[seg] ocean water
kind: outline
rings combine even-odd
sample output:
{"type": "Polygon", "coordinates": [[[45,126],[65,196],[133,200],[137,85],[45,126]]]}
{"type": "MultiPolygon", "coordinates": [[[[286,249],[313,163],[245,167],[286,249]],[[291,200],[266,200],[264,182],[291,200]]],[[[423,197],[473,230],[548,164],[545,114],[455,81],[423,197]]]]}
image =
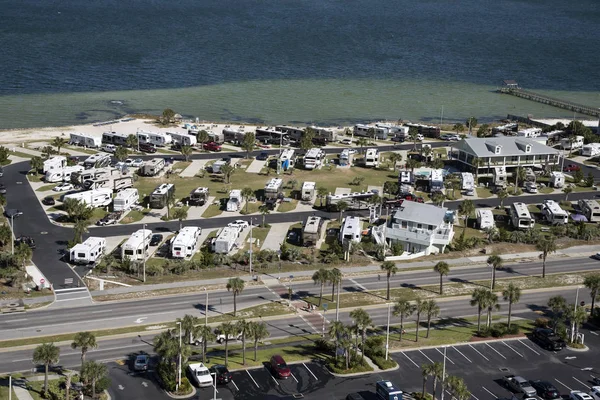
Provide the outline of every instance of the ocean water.
{"type": "Polygon", "coordinates": [[[51,126],[106,120],[131,112],[157,113],[166,107],[204,120],[270,123],[315,123],[338,124],[379,119],[462,120],[471,115],[486,120],[505,117],[507,113],[539,116],[574,116],[570,112],[495,93],[502,79],[515,79],[524,87],[600,108],[600,70],[598,66],[600,9],[596,0],[569,2],[554,0],[462,0],[456,3],[445,0],[167,0],[48,0],[0,0],[0,128],[51,126]]]}

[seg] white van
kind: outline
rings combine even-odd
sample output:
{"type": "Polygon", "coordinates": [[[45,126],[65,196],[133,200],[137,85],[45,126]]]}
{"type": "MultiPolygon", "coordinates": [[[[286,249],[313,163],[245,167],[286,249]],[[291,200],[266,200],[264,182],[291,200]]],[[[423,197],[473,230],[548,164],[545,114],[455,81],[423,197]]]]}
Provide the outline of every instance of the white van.
{"type": "Polygon", "coordinates": [[[117,148],[115,145],[111,144],[105,144],[102,148],[102,150],[108,153],[115,153],[117,148]]]}

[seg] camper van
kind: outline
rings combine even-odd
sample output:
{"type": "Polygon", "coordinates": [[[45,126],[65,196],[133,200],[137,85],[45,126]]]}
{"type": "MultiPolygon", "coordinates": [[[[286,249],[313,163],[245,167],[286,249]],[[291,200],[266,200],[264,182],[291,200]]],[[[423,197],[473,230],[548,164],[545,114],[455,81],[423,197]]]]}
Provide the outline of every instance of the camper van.
{"type": "Polygon", "coordinates": [[[226,254],[230,252],[234,247],[237,239],[239,235],[239,229],[230,227],[224,227],[221,231],[216,238],[212,241],[212,248],[213,252],[221,254],[226,254]]]}
{"type": "Polygon", "coordinates": [[[90,237],[80,244],[77,244],[70,249],[70,262],[76,264],[87,264],[96,263],[103,255],[106,248],[106,239],[98,237],[90,237]]]}
{"type": "Polygon", "coordinates": [[[174,258],[184,258],[193,256],[198,250],[199,243],[198,242],[202,231],[200,227],[194,226],[189,226],[187,227],[183,227],[171,242],[171,256],[174,258]]]}
{"type": "Polygon", "coordinates": [[[581,151],[581,155],[587,157],[594,157],[600,154],[600,143],[590,143],[583,146],[581,151]]]}
{"type": "Polygon", "coordinates": [[[516,202],[511,205],[510,210],[510,214],[511,222],[514,228],[519,229],[529,229],[534,227],[535,222],[530,213],[528,209],[527,204],[520,202],[516,202]]]}
{"type": "Polygon", "coordinates": [[[172,143],[172,138],[169,134],[161,132],[154,132],[141,130],[137,132],[137,136],[140,144],[144,143],[153,145],[157,147],[163,147],[168,145],[172,143]]]}
{"type": "Polygon", "coordinates": [[[173,133],[169,132],[168,134],[171,136],[172,140],[172,145],[181,147],[182,146],[195,146],[197,143],[197,138],[196,136],[185,133],[173,133]]]}
{"type": "Polygon", "coordinates": [[[574,138],[566,137],[561,139],[560,144],[561,148],[567,150],[574,150],[582,148],[584,145],[584,137],[582,136],[575,136],[574,138]]]}
{"type": "Polygon", "coordinates": [[[280,156],[278,161],[280,166],[283,171],[286,171],[290,168],[294,168],[295,166],[295,151],[292,149],[287,149],[283,150],[280,156]]]}
{"type": "Polygon", "coordinates": [[[545,200],[540,207],[542,213],[547,221],[553,225],[563,225],[568,223],[568,218],[569,214],[564,210],[560,206],[556,201],[552,200],[545,200]]]}
{"type": "Polygon", "coordinates": [[[76,165],[74,166],[66,167],[62,169],[56,169],[50,170],[46,173],[45,178],[45,182],[50,183],[62,182],[62,181],[66,182],[70,182],[73,173],[79,173],[85,170],[83,166],[76,165]]]}
{"type": "Polygon", "coordinates": [[[315,246],[320,237],[320,231],[322,223],[321,217],[313,216],[309,216],[307,219],[302,231],[302,242],[304,246],[315,246]]]}
{"type": "Polygon", "coordinates": [[[582,214],[586,217],[589,222],[600,222],[600,205],[597,200],[592,200],[580,199],[578,202],[579,210],[580,208],[582,214]]]}
{"type": "Polygon", "coordinates": [[[301,199],[304,201],[312,201],[315,195],[316,188],[316,184],[317,183],[308,181],[303,183],[301,190],[301,199]]]}
{"type": "Polygon", "coordinates": [[[265,198],[265,204],[269,207],[273,208],[277,200],[282,196],[283,180],[280,178],[271,178],[267,183],[264,188],[265,198]]]}
{"type": "Polygon", "coordinates": [[[318,169],[322,164],[323,160],[325,157],[325,153],[322,149],[318,148],[310,148],[304,157],[304,168],[309,170],[318,169]]]}
{"type": "Polygon", "coordinates": [[[493,213],[490,209],[477,209],[476,213],[477,219],[477,224],[481,230],[489,229],[494,227],[495,225],[493,213]]]}
{"type": "Polygon", "coordinates": [[[101,137],[95,137],[90,134],[86,133],[71,133],[69,143],[70,145],[81,146],[88,148],[99,148],[102,144],[101,137]]]}
{"type": "Polygon", "coordinates": [[[137,188],[129,188],[118,192],[113,201],[113,205],[114,211],[121,211],[121,212],[130,210],[133,207],[139,202],[139,194],[137,188]]]}
{"type": "Polygon", "coordinates": [[[175,192],[175,185],[170,183],[165,183],[158,186],[150,195],[150,208],[157,209],[161,209],[167,206],[167,202],[170,196],[173,196],[175,192]]]}
{"type": "Polygon", "coordinates": [[[202,206],[207,202],[209,195],[209,188],[205,187],[198,187],[191,192],[189,197],[191,205],[202,206]]]}
{"type": "Polygon", "coordinates": [[[148,252],[148,248],[152,235],[152,231],[148,229],[140,229],[132,234],[127,240],[121,247],[121,259],[129,259],[133,261],[138,260],[144,260],[147,256],[148,252]]]}
{"type": "Polygon", "coordinates": [[[549,183],[551,187],[557,188],[561,188],[564,186],[565,182],[565,177],[563,173],[558,171],[552,171],[550,174],[550,178],[549,183]]]}
{"type": "Polygon", "coordinates": [[[340,229],[339,240],[342,244],[347,241],[354,243],[357,243],[361,241],[362,222],[361,222],[359,217],[353,216],[346,216],[343,221],[342,226],[340,229]]]}
{"type": "Polygon", "coordinates": [[[139,170],[139,174],[145,176],[155,176],[159,174],[165,167],[165,162],[164,158],[155,158],[145,162],[139,170]]]}
{"type": "Polygon", "coordinates": [[[229,199],[226,205],[226,210],[235,212],[240,210],[243,199],[242,200],[241,190],[235,189],[230,191],[230,194],[229,199]]]}
{"type": "Polygon", "coordinates": [[[90,156],[84,160],[84,168],[86,169],[97,168],[101,168],[110,166],[111,162],[111,155],[107,153],[97,153],[90,156]]]}
{"type": "Polygon", "coordinates": [[[63,195],[63,202],[69,199],[74,199],[80,201],[93,208],[100,207],[104,207],[110,205],[112,201],[112,190],[104,188],[102,189],[92,190],[80,192],[69,194],[63,195]]]}
{"type": "Polygon", "coordinates": [[[367,149],[364,160],[364,163],[365,167],[378,167],[379,165],[379,150],[374,148],[369,148],[371,149],[367,149]]]}
{"type": "Polygon", "coordinates": [[[43,162],[43,167],[42,171],[45,175],[48,171],[53,171],[60,170],[64,169],[67,165],[67,162],[66,157],[62,156],[54,156],[43,162]]]}

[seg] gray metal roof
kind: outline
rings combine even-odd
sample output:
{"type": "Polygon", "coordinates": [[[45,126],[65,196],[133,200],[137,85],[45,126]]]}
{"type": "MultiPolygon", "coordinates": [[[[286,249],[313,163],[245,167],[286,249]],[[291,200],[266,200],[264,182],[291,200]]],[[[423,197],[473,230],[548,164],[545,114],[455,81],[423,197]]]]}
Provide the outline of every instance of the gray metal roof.
{"type": "Polygon", "coordinates": [[[536,155],[559,154],[559,151],[536,141],[520,137],[495,137],[493,138],[467,138],[460,141],[453,147],[474,155],[478,157],[503,156],[517,156],[536,155]],[[495,153],[495,146],[501,146],[500,153],[495,153]],[[527,145],[531,145],[531,149],[529,153],[526,152],[527,145]]]}
{"type": "Polygon", "coordinates": [[[393,217],[396,220],[402,220],[420,223],[428,225],[439,226],[444,220],[447,210],[447,208],[440,207],[428,204],[414,202],[412,201],[404,201],[400,207],[394,212],[393,217]]]}

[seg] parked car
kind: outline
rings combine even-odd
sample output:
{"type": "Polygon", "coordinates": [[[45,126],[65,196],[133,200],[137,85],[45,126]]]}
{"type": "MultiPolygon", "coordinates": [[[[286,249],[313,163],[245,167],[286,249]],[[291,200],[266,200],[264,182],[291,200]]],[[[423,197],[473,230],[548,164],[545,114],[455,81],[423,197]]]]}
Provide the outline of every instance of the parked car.
{"type": "Polygon", "coordinates": [[[5,209],[4,215],[8,218],[16,218],[23,215],[23,213],[21,210],[17,209],[5,209]]]}
{"type": "Polygon", "coordinates": [[[270,360],[270,366],[273,372],[278,378],[285,379],[289,378],[291,376],[291,372],[290,368],[289,368],[281,355],[273,355],[270,360]]]}
{"type": "Polygon", "coordinates": [[[424,135],[420,134],[417,134],[416,136],[416,140],[419,141],[423,141],[424,139],[424,135]]]}
{"type": "MultiPolygon", "coordinates": [[[[216,340],[215,341],[220,344],[224,343],[225,341],[225,335],[221,333],[216,336],[216,340]]],[[[242,336],[241,333],[234,335],[229,335],[228,338],[229,341],[238,340],[240,340],[242,336]]]]}
{"type": "Polygon", "coordinates": [[[43,199],[42,200],[42,204],[49,206],[55,205],[56,203],[55,199],[51,196],[48,196],[43,199]]]}
{"type": "Polygon", "coordinates": [[[150,357],[146,354],[140,354],[135,357],[134,364],[134,371],[147,371],[148,369],[150,357]]]}
{"type": "Polygon", "coordinates": [[[0,184],[0,194],[6,194],[7,192],[7,190],[5,186],[3,185],[5,184],[0,184]]]}
{"type": "Polygon", "coordinates": [[[573,172],[578,171],[581,169],[578,165],[574,164],[567,164],[563,169],[564,172],[573,172]]]}
{"type": "Polygon", "coordinates": [[[525,189],[527,193],[538,193],[538,189],[536,183],[532,182],[526,182],[525,185],[525,189]]]}
{"type": "Polygon", "coordinates": [[[131,167],[135,168],[139,168],[140,167],[144,164],[144,160],[140,159],[142,158],[137,158],[136,160],[135,158],[131,164],[131,167]]]}
{"type": "Polygon", "coordinates": [[[340,140],[340,143],[346,145],[352,145],[352,139],[348,138],[343,138],[345,139],[340,140]]]}
{"type": "Polygon", "coordinates": [[[405,141],[405,137],[403,136],[395,136],[391,138],[391,141],[400,143],[405,141]]]}
{"type": "Polygon", "coordinates": [[[113,225],[117,223],[119,221],[121,214],[116,212],[114,212],[107,215],[95,223],[99,226],[113,225]]]}
{"type": "Polygon", "coordinates": [[[15,246],[17,246],[23,243],[27,245],[32,249],[36,249],[36,245],[34,239],[30,237],[26,236],[20,236],[15,239],[15,246]]]}
{"type": "Polygon", "coordinates": [[[574,390],[570,392],[570,394],[569,398],[572,400],[594,400],[593,397],[586,393],[582,391],[576,390],[574,390]]]}
{"type": "Polygon", "coordinates": [[[441,140],[449,141],[453,140],[454,135],[450,134],[441,134],[440,137],[441,140]]]}
{"type": "Polygon", "coordinates": [[[249,223],[247,221],[241,220],[236,220],[228,224],[228,227],[235,227],[239,228],[240,232],[249,227],[249,223]]]}
{"type": "Polygon", "coordinates": [[[220,152],[222,150],[222,146],[219,144],[215,142],[208,142],[203,145],[204,150],[212,151],[216,152],[220,152]]]}
{"type": "Polygon", "coordinates": [[[215,365],[211,367],[210,366],[209,370],[211,374],[216,374],[216,380],[217,384],[225,384],[229,383],[232,379],[232,375],[229,371],[226,366],[222,365],[215,365]]]}
{"type": "Polygon", "coordinates": [[[558,351],[563,349],[566,345],[564,340],[557,335],[552,329],[544,328],[535,328],[531,335],[532,339],[538,343],[542,347],[549,350],[554,351],[558,351]]]}
{"type": "Polygon", "coordinates": [[[73,190],[74,188],[73,184],[72,184],[68,182],[63,182],[54,187],[52,190],[56,192],[66,191],[73,190]]]}
{"type": "Polygon", "coordinates": [[[256,155],[256,160],[259,160],[264,161],[268,159],[269,158],[269,154],[265,152],[261,152],[257,157],[256,155]]]}
{"type": "Polygon", "coordinates": [[[589,394],[594,400],[600,400],[600,386],[593,386],[590,391],[589,394]]]}
{"type": "Polygon", "coordinates": [[[141,152],[150,153],[156,153],[157,150],[155,149],[157,148],[152,145],[147,143],[141,143],[143,144],[139,144],[139,149],[141,152]]]}
{"type": "Polygon", "coordinates": [[[533,381],[530,381],[531,386],[536,390],[538,396],[544,399],[549,400],[557,399],[561,397],[559,392],[553,384],[547,381],[537,380],[533,381]]]}
{"type": "Polygon", "coordinates": [[[111,144],[104,144],[106,145],[102,146],[101,150],[108,153],[115,153],[117,148],[115,145],[111,144]]]}
{"type": "Polygon", "coordinates": [[[536,390],[532,387],[528,380],[520,376],[508,375],[503,378],[504,382],[509,389],[515,393],[519,393],[524,395],[528,397],[532,397],[537,394],[536,390]]]}
{"type": "Polygon", "coordinates": [[[161,234],[153,234],[150,241],[149,245],[151,246],[155,246],[159,245],[162,241],[163,239],[163,235],[161,234]]]}

